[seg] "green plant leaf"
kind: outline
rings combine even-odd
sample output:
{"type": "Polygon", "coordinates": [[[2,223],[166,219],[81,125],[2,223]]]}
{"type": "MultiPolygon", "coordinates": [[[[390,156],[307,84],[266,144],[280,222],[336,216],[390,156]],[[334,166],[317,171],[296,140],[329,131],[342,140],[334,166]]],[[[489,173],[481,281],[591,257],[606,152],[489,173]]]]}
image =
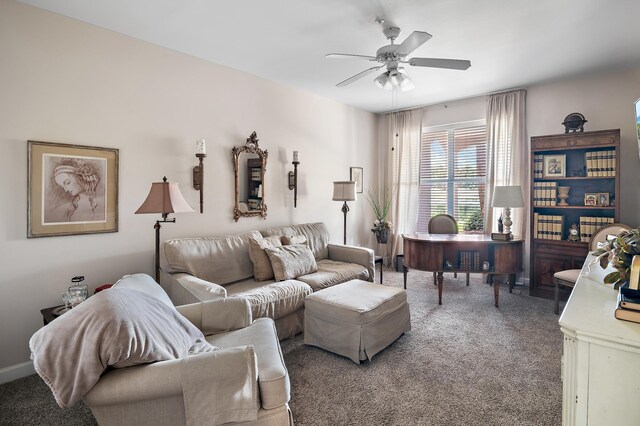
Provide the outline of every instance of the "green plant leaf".
{"type": "Polygon", "coordinates": [[[620,280],[620,272],[619,272],[615,271],[617,272],[612,272],[605,276],[604,279],[604,283],[607,284],[612,284],[620,280]]]}

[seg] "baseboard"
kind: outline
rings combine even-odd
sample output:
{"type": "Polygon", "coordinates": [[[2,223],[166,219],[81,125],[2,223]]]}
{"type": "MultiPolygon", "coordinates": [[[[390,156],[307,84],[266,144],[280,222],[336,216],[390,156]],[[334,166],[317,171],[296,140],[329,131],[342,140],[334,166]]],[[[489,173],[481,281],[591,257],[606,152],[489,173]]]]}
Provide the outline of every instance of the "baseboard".
{"type": "Polygon", "coordinates": [[[0,369],[0,384],[6,383],[17,379],[29,376],[36,373],[32,362],[30,361],[0,369]]]}

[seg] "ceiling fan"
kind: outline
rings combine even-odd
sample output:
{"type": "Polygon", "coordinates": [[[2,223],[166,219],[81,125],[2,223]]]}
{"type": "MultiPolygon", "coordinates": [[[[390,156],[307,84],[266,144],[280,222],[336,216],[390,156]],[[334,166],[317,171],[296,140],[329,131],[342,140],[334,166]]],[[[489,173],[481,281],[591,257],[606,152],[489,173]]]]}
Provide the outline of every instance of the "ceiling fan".
{"type": "MultiPolygon", "coordinates": [[[[431,34],[421,31],[414,31],[400,44],[394,44],[401,30],[397,27],[391,26],[383,29],[384,34],[391,43],[378,49],[375,56],[354,54],[332,53],[325,55],[326,58],[355,58],[364,59],[381,64],[361,72],[337,84],[338,87],[343,87],[352,83],[359,79],[380,69],[386,67],[385,71],[374,80],[378,87],[390,90],[396,87],[403,91],[412,90],[415,86],[400,64],[408,64],[412,66],[464,70],[468,69],[471,65],[470,60],[465,60],[434,58],[407,58],[411,53],[431,38],[431,34]]],[[[383,23],[382,19],[375,22],[383,23]]]]}

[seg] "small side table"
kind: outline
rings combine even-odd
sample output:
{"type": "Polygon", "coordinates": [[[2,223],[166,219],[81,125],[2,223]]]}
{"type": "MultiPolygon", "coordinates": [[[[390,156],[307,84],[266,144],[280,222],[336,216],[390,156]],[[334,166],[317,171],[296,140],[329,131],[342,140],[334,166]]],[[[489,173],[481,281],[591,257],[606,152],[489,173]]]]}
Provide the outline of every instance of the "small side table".
{"type": "Polygon", "coordinates": [[[375,265],[380,264],[380,284],[384,283],[383,282],[383,257],[381,256],[375,256],[374,266],[375,268],[375,265]]]}
{"type": "Polygon", "coordinates": [[[43,309],[40,311],[43,317],[43,321],[44,325],[46,325],[51,322],[59,316],[61,316],[57,313],[59,312],[60,308],[64,308],[64,305],[60,305],[56,306],[43,309]]]}

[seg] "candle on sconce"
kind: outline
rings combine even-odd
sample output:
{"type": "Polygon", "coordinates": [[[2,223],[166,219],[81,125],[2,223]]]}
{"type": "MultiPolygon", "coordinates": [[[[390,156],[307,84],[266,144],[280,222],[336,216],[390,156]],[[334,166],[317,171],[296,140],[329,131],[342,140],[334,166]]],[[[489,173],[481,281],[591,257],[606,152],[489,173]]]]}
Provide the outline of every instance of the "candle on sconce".
{"type": "Polygon", "coordinates": [[[205,139],[201,139],[196,142],[196,154],[199,154],[206,155],[206,141],[205,139]]]}
{"type": "Polygon", "coordinates": [[[299,160],[298,151],[293,151],[293,162],[299,162],[299,160]]]}

